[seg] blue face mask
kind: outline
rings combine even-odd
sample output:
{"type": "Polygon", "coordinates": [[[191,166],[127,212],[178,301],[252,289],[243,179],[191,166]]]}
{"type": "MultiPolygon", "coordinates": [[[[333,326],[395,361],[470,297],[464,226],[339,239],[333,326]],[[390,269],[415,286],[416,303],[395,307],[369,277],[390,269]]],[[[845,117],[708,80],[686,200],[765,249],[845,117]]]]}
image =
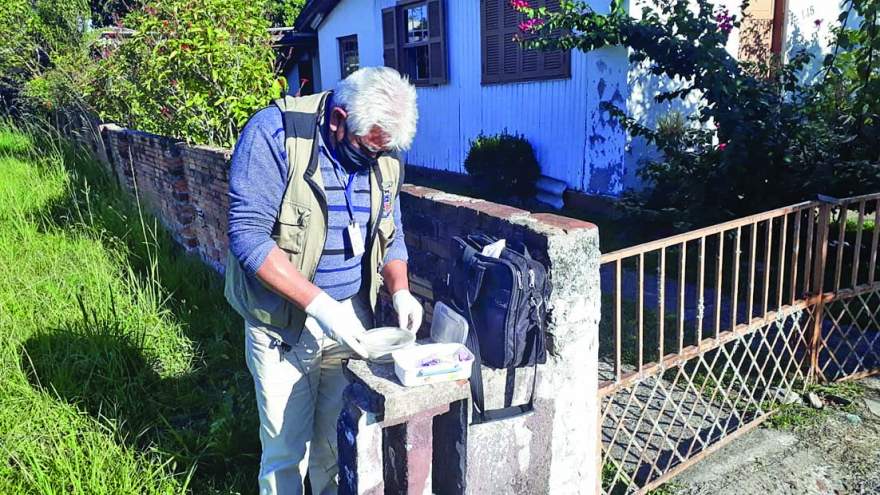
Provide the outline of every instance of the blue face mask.
{"type": "Polygon", "coordinates": [[[360,148],[354,145],[348,138],[349,130],[346,125],[346,136],[337,143],[337,157],[342,165],[351,170],[359,170],[371,167],[376,163],[377,158],[369,155],[360,148]]]}

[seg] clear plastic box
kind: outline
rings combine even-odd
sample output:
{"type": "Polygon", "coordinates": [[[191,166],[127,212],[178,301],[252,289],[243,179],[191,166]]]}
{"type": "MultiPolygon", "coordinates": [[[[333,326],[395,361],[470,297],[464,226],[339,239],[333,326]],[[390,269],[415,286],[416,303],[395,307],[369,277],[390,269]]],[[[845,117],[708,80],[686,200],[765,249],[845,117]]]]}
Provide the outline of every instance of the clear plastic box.
{"type": "Polygon", "coordinates": [[[437,302],[434,308],[431,328],[430,332],[431,340],[437,343],[450,343],[465,344],[468,332],[468,323],[464,316],[459,314],[442,302],[437,302]]]}

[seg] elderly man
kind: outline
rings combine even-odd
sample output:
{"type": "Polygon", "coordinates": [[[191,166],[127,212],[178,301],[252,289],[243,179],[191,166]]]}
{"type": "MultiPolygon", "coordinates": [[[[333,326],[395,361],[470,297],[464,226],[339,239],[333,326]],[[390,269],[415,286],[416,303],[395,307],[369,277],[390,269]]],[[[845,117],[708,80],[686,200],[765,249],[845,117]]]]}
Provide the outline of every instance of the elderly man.
{"type": "Polygon", "coordinates": [[[415,88],[390,68],[363,68],[339,83],[335,91],[304,97],[286,97],[255,114],[245,126],[235,148],[230,171],[229,253],[226,272],[226,299],[245,319],[246,363],[254,379],[260,422],[262,453],[259,477],[260,494],[301,494],[307,470],[313,494],[335,493],[337,484],[336,421],[341,408],[344,384],[342,361],[354,355],[366,356],[361,340],[366,328],[373,326],[373,311],[381,281],[392,295],[400,326],[416,332],[422,321],[422,305],[408,292],[407,261],[398,195],[404,168],[393,154],[410,146],[415,133],[417,112],[415,88]]]}

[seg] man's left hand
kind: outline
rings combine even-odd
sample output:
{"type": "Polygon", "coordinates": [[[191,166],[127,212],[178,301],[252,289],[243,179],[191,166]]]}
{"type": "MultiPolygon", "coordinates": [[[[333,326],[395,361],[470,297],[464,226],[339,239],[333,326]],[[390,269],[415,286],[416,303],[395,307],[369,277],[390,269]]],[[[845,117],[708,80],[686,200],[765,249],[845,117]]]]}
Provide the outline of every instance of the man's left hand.
{"type": "Polygon", "coordinates": [[[423,317],[423,309],[421,303],[412,295],[408,289],[400,289],[392,295],[393,307],[398,316],[399,326],[414,333],[417,332],[421,325],[423,317]]]}

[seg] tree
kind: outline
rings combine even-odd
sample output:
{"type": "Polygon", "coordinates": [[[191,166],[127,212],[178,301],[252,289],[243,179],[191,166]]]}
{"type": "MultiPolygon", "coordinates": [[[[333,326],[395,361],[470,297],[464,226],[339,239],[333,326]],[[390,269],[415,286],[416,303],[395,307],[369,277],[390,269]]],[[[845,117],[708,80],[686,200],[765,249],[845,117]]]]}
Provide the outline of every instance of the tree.
{"type": "Polygon", "coordinates": [[[836,50],[841,70],[828,72],[841,75],[848,84],[836,85],[830,95],[828,80],[815,87],[801,82],[798,76],[811,58],[806,52],[793,54],[785,64],[767,60],[762,64],[738,61],[725,50],[729,34],[741,21],[709,0],[658,0],[644,8],[640,20],[629,17],[622,0],[612,0],[610,14],[600,14],[581,1],[563,3],[558,13],[544,8],[531,8],[526,0],[512,0],[512,4],[529,18],[521,26],[528,44],[539,48],[560,48],[586,51],[611,45],[621,45],[630,49],[630,62],[637,67],[647,67],[650,74],[678,82],[677,87],[654,96],[658,104],[696,94],[698,103],[693,113],[676,120],[679,125],[667,125],[670,119],[662,119],[654,129],[628,117],[624,109],[609,107],[632,135],[644,137],[663,152],[661,158],[645,160],[638,172],[650,187],[644,192],[630,194],[624,203],[643,212],[649,211],[683,227],[710,223],[814,197],[816,193],[848,195],[880,189],[880,167],[877,163],[876,127],[880,85],[875,59],[880,59],[877,17],[880,0],[848,0],[866,20],[857,31],[840,28],[836,50]],[[850,133],[843,133],[834,112],[849,105],[850,133]],[[852,156],[852,149],[869,149],[872,157],[852,156]]]}
{"type": "Polygon", "coordinates": [[[110,26],[119,25],[128,13],[140,9],[143,4],[143,0],[89,0],[93,23],[97,26],[110,26]]]}
{"type": "Polygon", "coordinates": [[[284,26],[292,26],[302,9],[305,5],[307,0],[268,0],[266,7],[267,13],[273,26],[279,27],[284,26]]]}

